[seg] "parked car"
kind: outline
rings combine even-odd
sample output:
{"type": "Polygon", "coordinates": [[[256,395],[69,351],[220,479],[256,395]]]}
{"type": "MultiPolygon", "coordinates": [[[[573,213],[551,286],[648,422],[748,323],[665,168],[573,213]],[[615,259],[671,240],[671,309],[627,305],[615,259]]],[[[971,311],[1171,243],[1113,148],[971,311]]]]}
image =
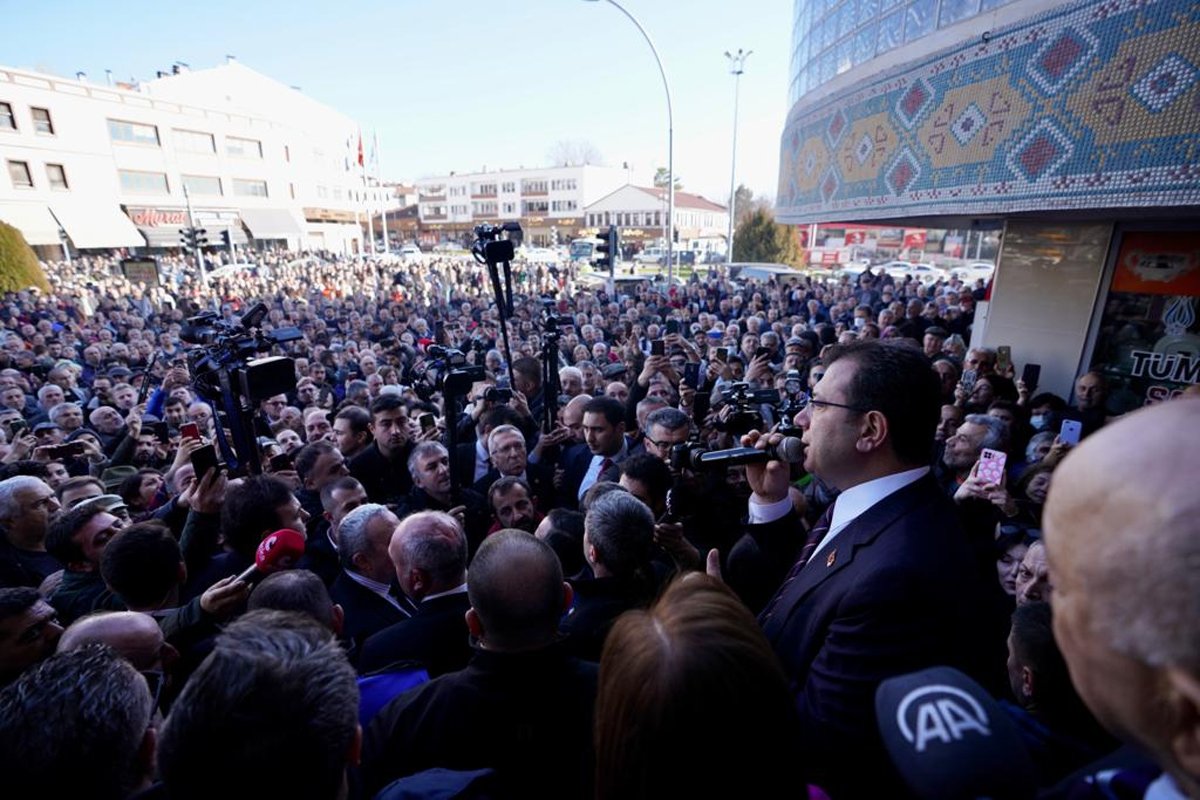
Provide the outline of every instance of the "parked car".
{"type": "Polygon", "coordinates": [[[893,261],[883,265],[884,272],[896,279],[902,279],[911,275],[923,282],[933,281],[946,276],[946,272],[928,263],[916,263],[904,261],[893,261]]]}
{"type": "Polygon", "coordinates": [[[634,255],[633,262],[640,264],[659,264],[664,263],[666,255],[666,249],[658,247],[649,247],[634,255]]]}
{"type": "Polygon", "coordinates": [[[972,261],[950,270],[950,274],[966,282],[973,282],[981,279],[986,281],[991,279],[994,273],[995,266],[992,262],[976,261],[972,261]]]}
{"type": "Polygon", "coordinates": [[[419,247],[412,243],[401,246],[397,254],[403,259],[420,259],[423,255],[423,254],[419,247]]]}
{"type": "Polygon", "coordinates": [[[805,273],[788,265],[773,263],[745,262],[735,262],[728,267],[728,276],[730,280],[744,283],[749,280],[767,281],[773,278],[784,281],[803,278],[805,273]]]}

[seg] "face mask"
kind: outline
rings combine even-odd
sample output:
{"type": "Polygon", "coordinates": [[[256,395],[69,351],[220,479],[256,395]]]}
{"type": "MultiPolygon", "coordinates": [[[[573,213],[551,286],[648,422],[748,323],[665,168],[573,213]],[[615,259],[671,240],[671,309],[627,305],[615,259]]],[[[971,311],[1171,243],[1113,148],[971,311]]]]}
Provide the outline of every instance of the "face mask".
{"type": "Polygon", "coordinates": [[[864,327],[866,323],[866,318],[862,317],[854,317],[854,326],[856,329],[860,329],[864,327]]]}
{"type": "Polygon", "coordinates": [[[1030,425],[1036,430],[1042,430],[1045,424],[1045,415],[1032,415],[1030,419],[1030,425]]]}

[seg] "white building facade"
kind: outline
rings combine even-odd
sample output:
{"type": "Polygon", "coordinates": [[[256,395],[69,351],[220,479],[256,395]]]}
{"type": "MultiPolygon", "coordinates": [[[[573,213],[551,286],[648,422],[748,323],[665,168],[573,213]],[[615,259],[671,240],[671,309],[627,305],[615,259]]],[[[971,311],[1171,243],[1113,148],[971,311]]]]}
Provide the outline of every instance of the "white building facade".
{"type": "Polygon", "coordinates": [[[675,235],[680,249],[725,253],[729,209],[702,196],[680,191],[675,192],[674,222],[673,231],[667,228],[668,205],[667,192],[663,189],[628,185],[621,188],[589,205],[585,212],[586,228],[601,229],[613,224],[619,227],[622,241],[631,242],[639,239],[644,245],[665,244],[665,236],[675,235]]]}
{"type": "Polygon", "coordinates": [[[520,222],[527,241],[540,245],[560,243],[576,236],[584,226],[584,211],[590,204],[628,183],[628,171],[622,168],[583,165],[447,175],[417,181],[422,243],[432,245],[441,240],[457,239],[482,222],[520,222]]]}
{"type": "Polygon", "coordinates": [[[214,68],[170,74],[136,85],[105,85],[0,67],[0,155],[7,173],[0,181],[0,219],[17,227],[45,258],[59,257],[64,243],[74,250],[177,248],[190,219],[206,230],[210,246],[232,244],[358,252],[363,248],[362,223],[370,209],[381,208],[390,189],[365,186],[359,161],[359,129],[353,120],[296,91],[233,61],[214,68]]]}

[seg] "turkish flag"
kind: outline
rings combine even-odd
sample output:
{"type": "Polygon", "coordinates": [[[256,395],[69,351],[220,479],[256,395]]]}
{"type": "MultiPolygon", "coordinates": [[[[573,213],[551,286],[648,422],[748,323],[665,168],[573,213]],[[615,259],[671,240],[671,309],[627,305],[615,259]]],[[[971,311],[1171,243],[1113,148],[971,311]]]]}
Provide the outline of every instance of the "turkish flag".
{"type": "Polygon", "coordinates": [[[357,163],[360,167],[364,165],[364,154],[362,137],[360,132],[358,137],[357,156],[357,163]]]}

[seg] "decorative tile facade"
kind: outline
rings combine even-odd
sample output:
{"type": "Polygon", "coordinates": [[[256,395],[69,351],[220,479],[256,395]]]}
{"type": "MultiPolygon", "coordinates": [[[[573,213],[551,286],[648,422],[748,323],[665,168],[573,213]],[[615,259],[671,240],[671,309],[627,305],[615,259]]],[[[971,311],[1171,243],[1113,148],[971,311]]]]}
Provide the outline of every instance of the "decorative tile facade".
{"type": "Polygon", "coordinates": [[[1200,205],[1200,5],[1193,0],[1091,0],[1048,12],[889,73],[872,75],[834,96],[795,106],[783,134],[777,212],[780,221],[799,223],[955,214],[1000,214],[1016,211],[1200,205]]]}

